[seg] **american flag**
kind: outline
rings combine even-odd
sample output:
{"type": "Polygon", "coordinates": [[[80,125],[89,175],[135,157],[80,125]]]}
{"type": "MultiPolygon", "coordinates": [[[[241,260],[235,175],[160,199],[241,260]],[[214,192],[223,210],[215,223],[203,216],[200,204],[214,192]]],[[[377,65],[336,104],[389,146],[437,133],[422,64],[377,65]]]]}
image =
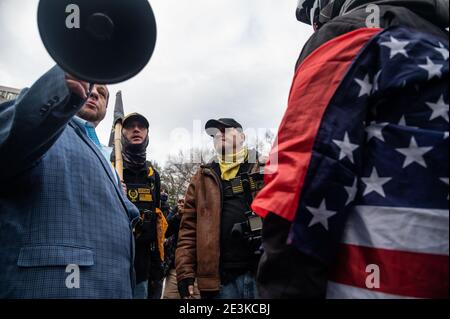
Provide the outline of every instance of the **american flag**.
{"type": "Polygon", "coordinates": [[[272,212],[294,223],[288,240],[301,251],[333,264],[328,290],[328,298],[448,298],[449,236],[448,186],[449,182],[449,103],[448,84],[449,60],[448,39],[402,27],[383,29],[359,29],[327,42],[314,52],[301,64],[295,76],[289,99],[288,107],[267,167],[266,186],[254,201],[253,209],[262,216],[272,212]]]}

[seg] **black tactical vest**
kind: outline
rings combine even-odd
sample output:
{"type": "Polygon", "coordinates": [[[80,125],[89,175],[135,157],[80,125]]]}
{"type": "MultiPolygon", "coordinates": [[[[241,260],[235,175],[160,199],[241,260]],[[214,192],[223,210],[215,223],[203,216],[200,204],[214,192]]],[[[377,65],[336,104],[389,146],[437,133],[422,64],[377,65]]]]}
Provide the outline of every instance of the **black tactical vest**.
{"type": "Polygon", "coordinates": [[[127,168],[124,168],[124,180],[127,187],[127,196],[130,201],[142,212],[146,210],[154,212],[156,208],[155,200],[157,196],[156,195],[156,191],[155,174],[154,170],[151,165],[147,164],[140,170],[135,170],[127,168]]]}

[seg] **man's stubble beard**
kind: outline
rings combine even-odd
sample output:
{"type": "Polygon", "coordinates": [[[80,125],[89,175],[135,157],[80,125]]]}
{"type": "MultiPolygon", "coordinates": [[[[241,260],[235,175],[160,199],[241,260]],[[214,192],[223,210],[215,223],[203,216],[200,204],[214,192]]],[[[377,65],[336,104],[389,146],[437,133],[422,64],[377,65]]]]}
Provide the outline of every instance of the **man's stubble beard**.
{"type": "Polygon", "coordinates": [[[241,145],[237,146],[239,145],[233,143],[233,145],[226,145],[226,143],[225,143],[220,146],[221,147],[216,148],[216,152],[219,148],[219,154],[224,160],[225,156],[235,155],[239,150],[241,150],[243,146],[241,145]]]}
{"type": "Polygon", "coordinates": [[[100,115],[98,111],[97,112],[93,111],[86,110],[86,106],[84,106],[76,115],[86,121],[93,123],[94,123],[96,127],[103,119],[104,118],[100,118],[100,115]]]}

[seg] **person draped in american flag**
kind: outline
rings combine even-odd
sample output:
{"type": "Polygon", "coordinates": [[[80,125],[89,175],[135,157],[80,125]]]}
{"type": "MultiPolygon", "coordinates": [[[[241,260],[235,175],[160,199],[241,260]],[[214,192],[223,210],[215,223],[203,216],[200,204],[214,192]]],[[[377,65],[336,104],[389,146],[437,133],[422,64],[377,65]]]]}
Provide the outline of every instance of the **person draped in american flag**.
{"type": "Polygon", "coordinates": [[[335,0],[300,0],[297,11],[298,20],[315,26],[316,31],[305,47],[299,59],[288,102],[288,106],[266,169],[266,186],[251,205],[255,212],[264,217],[263,240],[264,253],[258,271],[259,294],[265,298],[448,298],[449,240],[449,132],[449,40],[448,33],[449,19],[448,0],[335,0]]]}

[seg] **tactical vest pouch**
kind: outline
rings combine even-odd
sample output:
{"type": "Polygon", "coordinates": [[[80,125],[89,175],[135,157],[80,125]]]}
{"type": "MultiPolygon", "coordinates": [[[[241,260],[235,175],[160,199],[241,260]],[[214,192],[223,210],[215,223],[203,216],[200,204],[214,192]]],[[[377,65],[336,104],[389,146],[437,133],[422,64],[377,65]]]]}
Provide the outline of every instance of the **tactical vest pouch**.
{"type": "Polygon", "coordinates": [[[253,173],[255,174],[242,174],[234,179],[230,180],[231,185],[233,194],[235,195],[239,195],[245,193],[245,187],[244,183],[248,183],[249,188],[251,192],[256,192],[261,190],[264,186],[264,177],[262,174],[258,173],[253,173]]]}

